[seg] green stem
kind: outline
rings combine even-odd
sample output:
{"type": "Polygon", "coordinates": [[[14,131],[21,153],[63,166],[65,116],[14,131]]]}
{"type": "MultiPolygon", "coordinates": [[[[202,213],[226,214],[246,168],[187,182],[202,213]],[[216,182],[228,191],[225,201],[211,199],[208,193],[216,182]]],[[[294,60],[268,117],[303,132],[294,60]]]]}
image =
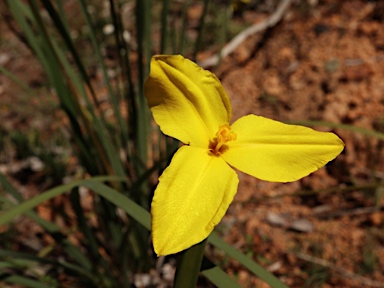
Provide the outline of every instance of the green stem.
{"type": "Polygon", "coordinates": [[[195,288],[198,279],[198,275],[200,270],[203,257],[204,253],[204,249],[207,242],[207,238],[201,242],[181,252],[178,257],[178,261],[176,271],[174,282],[174,288],[195,288]]]}
{"type": "Polygon", "coordinates": [[[193,54],[192,59],[195,63],[197,59],[197,55],[201,47],[200,48],[203,38],[203,33],[205,25],[206,19],[206,17],[208,13],[208,7],[210,0],[204,0],[204,5],[203,12],[200,19],[199,23],[197,39],[196,40],[193,54]]]}

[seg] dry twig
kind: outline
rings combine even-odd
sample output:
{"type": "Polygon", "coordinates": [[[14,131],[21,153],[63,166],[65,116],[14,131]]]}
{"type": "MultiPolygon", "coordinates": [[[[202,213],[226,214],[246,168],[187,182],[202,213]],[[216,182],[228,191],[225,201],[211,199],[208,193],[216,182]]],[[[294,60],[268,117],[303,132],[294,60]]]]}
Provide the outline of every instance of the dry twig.
{"type": "Polygon", "coordinates": [[[264,30],[277,24],[282,18],[285,12],[289,6],[292,0],[283,0],[272,15],[264,21],[260,23],[257,23],[246,29],[237,35],[217,54],[213,55],[213,56],[198,63],[201,67],[205,68],[214,66],[218,64],[220,57],[224,58],[230,54],[242,43],[250,36],[256,33],[264,30]]]}
{"type": "Polygon", "coordinates": [[[326,211],[326,213],[318,213],[321,215],[318,215],[319,217],[324,218],[328,218],[341,217],[347,215],[351,216],[354,215],[361,215],[375,213],[384,210],[384,207],[376,206],[372,207],[363,207],[345,210],[343,210],[331,213],[332,212],[326,211]]]}

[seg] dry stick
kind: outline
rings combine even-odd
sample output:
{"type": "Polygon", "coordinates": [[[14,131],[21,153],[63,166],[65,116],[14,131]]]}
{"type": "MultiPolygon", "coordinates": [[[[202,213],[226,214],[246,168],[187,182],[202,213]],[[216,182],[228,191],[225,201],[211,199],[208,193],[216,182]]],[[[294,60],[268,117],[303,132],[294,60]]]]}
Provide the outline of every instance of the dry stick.
{"type": "Polygon", "coordinates": [[[291,0],[282,0],[281,4],[277,8],[275,12],[268,18],[264,22],[254,24],[237,35],[217,54],[213,55],[213,56],[198,63],[201,67],[205,68],[214,66],[219,63],[220,55],[222,59],[227,56],[233,52],[236,48],[250,36],[256,33],[264,30],[277,24],[282,18],[284,13],[290,5],[291,0]]]}
{"type": "Polygon", "coordinates": [[[347,270],[341,267],[335,265],[325,260],[318,258],[302,253],[299,252],[295,252],[294,255],[299,258],[308,262],[309,262],[328,268],[337,272],[348,278],[350,278],[359,281],[361,284],[373,287],[384,287],[383,283],[377,281],[371,280],[360,275],[347,270]]]}
{"type": "Polygon", "coordinates": [[[379,206],[376,206],[372,207],[363,207],[352,209],[344,210],[336,212],[331,213],[329,212],[322,214],[324,213],[320,213],[317,215],[316,216],[323,219],[326,218],[330,218],[339,217],[347,215],[351,216],[352,215],[358,215],[369,214],[379,212],[383,209],[384,209],[384,207],[379,206]]]}

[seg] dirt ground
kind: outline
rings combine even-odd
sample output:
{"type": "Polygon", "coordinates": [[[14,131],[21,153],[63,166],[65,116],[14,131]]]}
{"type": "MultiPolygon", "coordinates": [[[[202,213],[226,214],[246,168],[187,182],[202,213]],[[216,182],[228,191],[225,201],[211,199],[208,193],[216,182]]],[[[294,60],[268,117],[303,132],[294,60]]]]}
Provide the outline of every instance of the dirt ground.
{"type": "MultiPolygon", "coordinates": [[[[267,183],[241,174],[239,191],[224,222],[233,226],[226,231],[226,240],[256,256],[277,275],[282,275],[289,287],[372,287],[384,282],[384,221],[382,189],[379,185],[383,178],[383,160],[382,141],[343,129],[332,129],[326,126],[315,127],[336,132],[346,143],[345,151],[334,162],[298,182],[287,184],[267,183]],[[287,194],[300,192],[317,190],[318,194],[282,197],[287,194]],[[361,190],[357,187],[369,183],[377,183],[376,187],[361,190]]],[[[225,59],[218,75],[232,100],[234,119],[252,113],[283,121],[292,120],[312,120],[346,124],[383,132],[384,92],[384,41],[384,3],[379,1],[321,1],[320,5],[289,11],[282,23],[267,31],[267,36],[256,35],[250,38],[230,56],[225,59]]],[[[258,280],[250,278],[247,272],[241,270],[240,279],[245,287],[256,287],[258,280]]]]}
{"type": "MultiPolygon", "coordinates": [[[[287,184],[267,183],[240,173],[240,187],[235,199],[218,229],[224,236],[225,240],[246,253],[276,275],[290,287],[384,287],[384,199],[383,180],[384,176],[383,141],[343,127],[333,127],[326,124],[313,126],[319,130],[332,131],[338,134],[346,144],[344,152],[333,162],[302,180],[287,184]]],[[[284,121],[324,121],[384,132],[384,1],[345,1],[325,0],[321,1],[296,1],[285,15],[281,22],[268,30],[251,36],[229,56],[225,58],[216,73],[229,94],[233,107],[233,120],[250,113],[284,121]]],[[[56,129],[49,119],[41,120],[55,104],[40,105],[44,98],[34,98],[27,103],[22,90],[6,77],[0,74],[0,131],[8,132],[17,129],[56,129]],[[31,113],[27,107],[36,107],[31,113]]],[[[0,47],[0,63],[22,78],[29,85],[39,89],[46,79],[25,47],[10,52],[11,47],[20,47],[18,41],[9,34],[3,34],[0,47]]],[[[268,287],[236,263],[219,256],[219,260],[226,264],[227,272],[237,278],[243,287],[268,287]]],[[[9,153],[0,153],[0,161],[3,168],[15,163],[9,153]]],[[[252,11],[245,11],[243,17],[247,19],[259,19],[264,16],[252,11]]],[[[20,180],[7,168],[8,173],[16,181],[20,180]]],[[[212,52],[207,51],[199,55],[202,59],[212,52]]],[[[0,23],[1,30],[5,31],[7,26],[0,23]]],[[[28,180],[21,185],[32,185],[28,180]]]]}

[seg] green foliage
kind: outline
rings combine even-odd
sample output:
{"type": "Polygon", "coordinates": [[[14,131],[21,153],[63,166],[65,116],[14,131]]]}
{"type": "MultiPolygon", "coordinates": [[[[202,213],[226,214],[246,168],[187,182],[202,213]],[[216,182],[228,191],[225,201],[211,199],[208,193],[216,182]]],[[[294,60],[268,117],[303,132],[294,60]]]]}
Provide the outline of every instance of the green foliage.
{"type": "MultiPolygon", "coordinates": [[[[66,253],[70,257],[71,261],[64,260],[50,257],[37,257],[28,253],[15,252],[4,249],[0,249],[0,263],[12,261],[17,260],[29,260],[35,263],[48,264],[57,269],[63,269],[72,275],[79,277],[77,280],[88,287],[115,287],[122,284],[120,277],[124,276],[123,271],[118,271],[118,275],[107,275],[115,271],[108,271],[101,269],[95,261],[99,255],[91,261],[92,257],[86,258],[77,246],[73,245],[68,238],[69,235],[63,234],[58,226],[41,218],[34,212],[31,209],[48,200],[59,196],[70,190],[75,194],[77,188],[81,186],[86,187],[116,206],[126,213],[145,228],[150,230],[150,217],[149,212],[144,209],[126,196],[101,182],[106,182],[127,181],[118,177],[96,177],[88,180],[76,181],[54,188],[26,201],[22,201],[21,196],[9,182],[0,174],[0,182],[20,203],[1,215],[0,220],[0,226],[8,224],[18,215],[24,214],[38,223],[54,238],[57,243],[66,253]]],[[[274,287],[281,288],[288,287],[252,260],[225,242],[214,233],[207,239],[210,243],[224,251],[256,275],[274,287]]],[[[205,259],[201,269],[202,274],[220,287],[235,287],[232,279],[210,261],[205,259]]],[[[83,214],[78,214],[79,218],[78,223],[81,225],[87,240],[90,241],[95,237],[86,225],[87,225],[83,214]]],[[[4,279],[10,283],[14,283],[13,275],[4,274],[4,279]],[[11,277],[10,281],[7,277],[11,277]]],[[[82,248],[91,249],[96,248],[92,243],[82,248]]],[[[98,249],[91,252],[98,255],[98,249]]],[[[23,269],[24,274],[30,271],[23,269]]],[[[73,202],[77,201],[77,194],[73,202]]],[[[15,269],[15,264],[10,266],[15,269]]],[[[111,267],[115,270],[119,267],[111,267]]]]}
{"type": "Polygon", "coordinates": [[[16,157],[18,159],[25,159],[28,157],[33,155],[33,147],[32,149],[30,138],[29,140],[28,135],[23,133],[19,131],[15,131],[10,134],[10,140],[14,147],[15,147],[16,157]]]}

